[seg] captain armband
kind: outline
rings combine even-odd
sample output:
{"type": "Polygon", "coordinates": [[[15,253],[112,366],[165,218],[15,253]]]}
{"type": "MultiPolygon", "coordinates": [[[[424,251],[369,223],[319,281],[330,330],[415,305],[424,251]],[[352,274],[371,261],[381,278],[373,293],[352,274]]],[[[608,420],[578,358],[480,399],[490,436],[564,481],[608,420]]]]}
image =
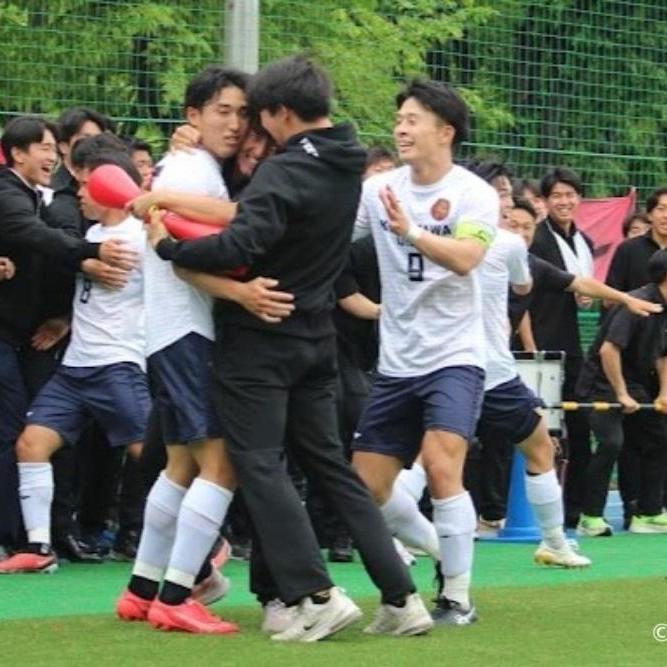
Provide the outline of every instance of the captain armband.
{"type": "Polygon", "coordinates": [[[453,234],[454,238],[462,240],[471,239],[481,243],[486,248],[490,247],[495,237],[495,227],[469,219],[460,219],[457,224],[453,234]]]}

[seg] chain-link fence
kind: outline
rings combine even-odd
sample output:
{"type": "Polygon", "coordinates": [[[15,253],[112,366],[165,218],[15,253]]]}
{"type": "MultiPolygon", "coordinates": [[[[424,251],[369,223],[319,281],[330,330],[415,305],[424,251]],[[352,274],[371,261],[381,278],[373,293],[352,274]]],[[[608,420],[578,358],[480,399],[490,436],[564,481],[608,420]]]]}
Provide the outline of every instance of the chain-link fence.
{"type": "MultiPolygon", "coordinates": [[[[520,176],[537,177],[550,165],[567,164],[581,171],[591,195],[610,195],[637,186],[642,194],[667,181],[663,157],[667,135],[667,73],[663,65],[667,27],[667,3],[663,0],[555,0],[550,3],[528,0],[370,0],[344,1],[263,0],[260,4],[260,63],[299,50],[309,51],[329,68],[337,86],[338,114],[355,120],[365,141],[390,143],[394,96],[405,77],[423,75],[451,82],[461,90],[475,112],[473,140],[465,149],[467,153],[493,153],[505,159],[520,176]]],[[[187,78],[208,63],[222,60],[225,16],[225,0],[5,0],[0,3],[0,88],[3,92],[0,117],[26,112],[54,115],[71,105],[87,105],[113,116],[124,131],[161,141],[181,114],[181,100],[187,78]]]]}

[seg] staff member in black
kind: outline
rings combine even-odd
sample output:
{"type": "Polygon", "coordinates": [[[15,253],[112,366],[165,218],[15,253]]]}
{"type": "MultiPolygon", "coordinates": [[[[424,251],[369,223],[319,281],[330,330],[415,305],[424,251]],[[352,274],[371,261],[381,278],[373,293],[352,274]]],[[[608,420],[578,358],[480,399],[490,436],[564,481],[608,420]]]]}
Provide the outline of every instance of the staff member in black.
{"type": "MultiPolygon", "coordinates": [[[[622,411],[590,412],[590,425],[599,444],[586,471],[584,514],[589,523],[604,523],[603,513],[612,469],[624,442],[623,421],[634,421],[633,432],[636,437],[629,445],[636,449],[640,463],[640,480],[637,511],[630,524],[631,533],[667,533],[667,513],[662,512],[662,493],[667,463],[665,416],[652,409],[639,413],[639,403],[650,403],[657,397],[658,406],[667,410],[667,311],[644,318],[632,314],[617,305],[605,318],[583,368],[576,392],[587,401],[618,401],[622,406],[622,411]]],[[[647,270],[650,284],[633,291],[632,295],[667,307],[667,250],[658,250],[649,260],[647,270]]],[[[611,535],[611,528],[607,523],[606,534],[611,535]]]]}
{"type": "Polygon", "coordinates": [[[269,65],[253,79],[248,95],[250,107],[260,114],[262,124],[284,151],[262,162],[240,200],[238,212],[229,229],[219,235],[188,242],[173,242],[159,222],[148,232],[161,257],[183,266],[210,272],[242,266],[251,266],[250,276],[270,275],[279,280],[280,289],[295,294],[295,313],[278,324],[266,324],[226,301],[216,303],[218,407],[226,441],[255,529],[284,603],[301,602],[293,624],[274,639],[314,641],[332,634],[360,618],[361,612],[352,601],[333,586],[324,565],[312,527],[284,467],[285,439],[306,475],[314,478],[347,523],[371,577],[382,591],[384,603],[370,631],[412,635],[430,629],[432,622],[405,568],[395,551],[388,531],[367,489],[345,459],[337,430],[335,398],[336,371],[335,334],[331,318],[334,301],[333,284],[344,266],[360,195],[365,156],[350,125],[334,126],[329,118],[332,92],[328,77],[305,58],[295,57],[269,65]]]}

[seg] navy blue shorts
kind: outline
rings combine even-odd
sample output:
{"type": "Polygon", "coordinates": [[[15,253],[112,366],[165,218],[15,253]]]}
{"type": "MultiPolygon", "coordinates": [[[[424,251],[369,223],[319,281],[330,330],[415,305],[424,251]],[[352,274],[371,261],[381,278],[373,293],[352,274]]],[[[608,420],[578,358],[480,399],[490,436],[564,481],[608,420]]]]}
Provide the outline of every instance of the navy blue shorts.
{"type": "Polygon", "coordinates": [[[155,382],[154,404],[157,411],[164,441],[168,445],[194,443],[221,437],[220,423],[215,410],[213,398],[213,357],[214,343],[201,335],[194,333],[190,333],[167,347],[151,355],[148,360],[151,375],[155,382]]]}
{"type": "Polygon", "coordinates": [[[29,408],[26,417],[26,424],[43,426],[57,432],[66,443],[73,444],[77,442],[83,430],[91,419],[95,420],[105,432],[111,445],[115,447],[124,446],[143,441],[151,403],[146,374],[135,363],[124,362],[97,367],[59,367],[40,391],[29,408]]]}
{"type": "Polygon", "coordinates": [[[492,443],[494,437],[503,436],[515,444],[521,443],[533,433],[542,418],[537,410],[545,405],[518,376],[512,380],[497,386],[485,393],[477,431],[479,438],[492,443]]]}
{"type": "Polygon", "coordinates": [[[400,378],[378,375],[374,384],[352,444],[352,450],[373,452],[399,458],[409,467],[419,453],[425,430],[440,430],[455,433],[469,441],[474,435],[483,397],[484,371],[474,366],[456,366],[444,368],[420,377],[400,378]]]}

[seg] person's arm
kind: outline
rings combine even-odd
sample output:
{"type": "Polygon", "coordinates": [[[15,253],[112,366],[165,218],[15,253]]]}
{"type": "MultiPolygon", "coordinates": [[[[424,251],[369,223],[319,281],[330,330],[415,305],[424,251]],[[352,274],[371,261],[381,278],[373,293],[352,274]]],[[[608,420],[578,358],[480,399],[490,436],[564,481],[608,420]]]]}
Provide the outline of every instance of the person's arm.
{"type": "Polygon", "coordinates": [[[379,194],[389,218],[389,228],[393,233],[411,243],[416,249],[435,263],[448,269],[459,275],[466,275],[481,262],[494,237],[494,230],[491,226],[481,223],[476,220],[458,222],[453,238],[437,236],[419,227],[406,216],[396,196],[390,188],[386,186],[379,194]]]}
{"type": "Polygon", "coordinates": [[[659,304],[636,298],[627,293],[621,292],[591,277],[581,276],[576,276],[566,291],[576,292],[590,297],[599,298],[609,302],[622,304],[629,311],[634,314],[646,317],[652,314],[662,312],[663,307],[659,304]]]}
{"type": "Polygon", "coordinates": [[[251,266],[282,238],[285,232],[289,210],[298,209],[298,191],[292,186],[289,176],[282,166],[274,163],[274,158],[268,158],[258,168],[239,205],[238,212],[229,228],[218,234],[189,241],[173,241],[158,216],[152,216],[148,232],[149,238],[161,258],[187,268],[208,272],[251,266]]]}
{"type": "Polygon", "coordinates": [[[243,282],[222,276],[215,276],[178,267],[174,267],[177,275],[183,280],[203,291],[217,298],[235,302],[260,319],[270,323],[278,323],[290,315],[294,311],[293,294],[276,290],[278,280],[258,277],[248,282],[243,282]]]}
{"type": "Polygon", "coordinates": [[[538,349],[533,334],[530,313],[526,311],[519,324],[517,331],[523,347],[525,351],[532,352],[536,352],[538,349]]]}
{"type": "Polygon", "coordinates": [[[622,371],[621,348],[610,341],[605,340],[602,345],[599,352],[603,370],[607,379],[614,391],[624,413],[629,414],[635,412],[639,409],[639,404],[629,395],[624,377],[622,371]]]}
{"type": "Polygon", "coordinates": [[[667,357],[663,356],[656,361],[656,367],[659,379],[659,393],[656,399],[656,405],[661,412],[667,412],[667,357]]]}
{"type": "Polygon", "coordinates": [[[337,300],[337,304],[348,313],[358,318],[368,320],[379,320],[381,312],[381,304],[377,304],[359,292],[357,292],[337,300]]]}
{"type": "Polygon", "coordinates": [[[153,206],[173,212],[185,218],[211,225],[222,225],[232,220],[236,214],[238,207],[237,203],[208,196],[170,190],[157,189],[146,193],[139,196],[129,203],[127,208],[138,218],[144,219],[153,206]]]}

